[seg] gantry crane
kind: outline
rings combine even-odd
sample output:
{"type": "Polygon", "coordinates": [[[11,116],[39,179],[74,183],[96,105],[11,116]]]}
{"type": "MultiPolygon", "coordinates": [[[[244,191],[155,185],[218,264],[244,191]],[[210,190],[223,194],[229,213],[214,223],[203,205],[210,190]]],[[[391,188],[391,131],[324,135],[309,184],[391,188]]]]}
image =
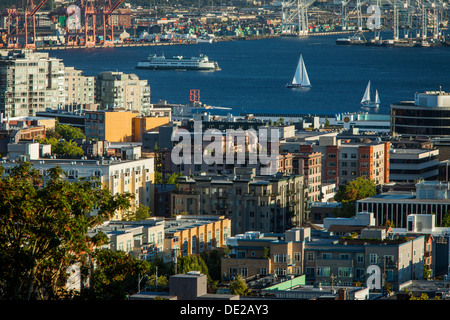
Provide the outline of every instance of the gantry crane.
{"type": "Polygon", "coordinates": [[[22,30],[23,31],[24,29],[25,33],[25,47],[28,48],[34,48],[36,45],[36,20],[35,16],[37,12],[38,11],[42,8],[47,1],[48,0],[40,0],[40,1],[35,7],[33,1],[34,0],[28,0],[27,3],[27,7],[24,14],[24,26],[22,30]],[[31,21],[32,25],[32,31],[29,37],[29,34],[28,25],[31,21]],[[32,10],[28,11],[28,7],[32,8],[30,9],[32,10]],[[28,41],[32,38],[32,42],[28,41]]]}
{"type": "Polygon", "coordinates": [[[112,4],[110,0],[108,0],[109,5],[105,8],[102,14],[103,22],[103,27],[104,45],[112,45],[114,41],[114,31],[113,16],[113,12],[122,4],[124,0],[116,0],[116,2],[112,4]],[[110,40],[107,40],[108,32],[110,35],[110,40]]]}
{"type": "Polygon", "coordinates": [[[19,45],[19,22],[20,14],[19,10],[15,8],[10,8],[12,9],[7,9],[1,14],[6,17],[6,32],[7,30],[6,36],[5,43],[8,48],[12,48],[20,46],[19,45]]]}
{"type": "Polygon", "coordinates": [[[8,48],[13,48],[20,47],[20,37],[25,37],[25,42],[24,46],[27,48],[31,48],[35,47],[36,33],[36,21],[35,16],[38,11],[43,7],[47,0],[42,0],[35,6],[33,0],[27,0],[25,9],[23,13],[20,12],[19,9],[14,8],[6,9],[1,15],[6,17],[6,44],[8,48]],[[21,26],[20,21],[23,14],[23,25],[21,26]],[[29,25],[31,21],[31,30],[29,30],[29,25]]]}

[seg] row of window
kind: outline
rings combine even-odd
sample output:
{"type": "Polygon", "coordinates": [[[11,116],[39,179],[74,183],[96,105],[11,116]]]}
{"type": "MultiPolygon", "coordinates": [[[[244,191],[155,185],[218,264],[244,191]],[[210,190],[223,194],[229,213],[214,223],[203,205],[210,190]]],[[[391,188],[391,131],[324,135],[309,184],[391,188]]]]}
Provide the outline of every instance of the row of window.
{"type": "MultiPolygon", "coordinates": [[[[384,257],[380,257],[376,254],[375,253],[371,253],[370,255],[369,253],[369,263],[374,264],[379,263],[380,259],[384,259],[392,263],[394,262],[394,256],[390,255],[384,255],[384,257]]],[[[316,254],[316,252],[308,251],[306,254],[306,261],[309,262],[314,262],[316,254]]],[[[363,253],[356,253],[356,263],[364,263],[365,259],[365,254],[363,253]]],[[[339,259],[342,260],[351,260],[352,256],[348,253],[342,253],[340,254],[339,255],[339,259]]],[[[332,259],[333,257],[331,253],[321,253],[320,258],[324,260],[332,259]]],[[[401,263],[401,255],[399,255],[399,263],[401,263]]]]}

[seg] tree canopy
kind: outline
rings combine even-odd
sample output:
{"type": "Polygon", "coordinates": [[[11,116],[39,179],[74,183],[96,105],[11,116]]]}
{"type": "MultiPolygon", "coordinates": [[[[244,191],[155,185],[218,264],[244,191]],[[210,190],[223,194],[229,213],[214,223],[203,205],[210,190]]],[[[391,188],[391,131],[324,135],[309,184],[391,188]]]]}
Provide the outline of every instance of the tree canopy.
{"type": "Polygon", "coordinates": [[[376,189],[376,185],[373,180],[362,177],[358,177],[358,178],[348,182],[342,186],[340,186],[334,197],[337,202],[341,202],[342,207],[334,211],[335,216],[346,217],[350,217],[355,215],[356,201],[362,199],[373,196],[377,194],[376,189]]]}
{"type": "Polygon", "coordinates": [[[357,179],[352,180],[348,182],[344,185],[339,187],[339,189],[334,197],[335,200],[339,202],[346,201],[354,202],[355,201],[376,195],[376,185],[373,180],[362,177],[358,177],[357,179]]]}
{"type": "MultiPolygon", "coordinates": [[[[122,194],[112,195],[109,190],[94,186],[94,180],[86,180],[71,182],[65,179],[63,171],[58,167],[49,169],[45,177],[41,176],[29,163],[20,163],[0,180],[0,261],[0,299],[60,299],[68,296],[65,287],[68,276],[66,269],[76,263],[86,264],[94,247],[103,244],[104,237],[88,237],[88,230],[111,218],[117,209],[127,210],[130,206],[131,194],[122,194]],[[90,215],[95,208],[96,214],[90,215]]],[[[3,174],[5,168],[0,167],[3,174]]]]}
{"type": "Polygon", "coordinates": [[[82,148],[77,145],[74,141],[58,140],[55,138],[46,138],[39,141],[39,143],[43,144],[47,144],[51,145],[52,153],[57,155],[69,157],[80,157],[84,155],[82,148]]]}

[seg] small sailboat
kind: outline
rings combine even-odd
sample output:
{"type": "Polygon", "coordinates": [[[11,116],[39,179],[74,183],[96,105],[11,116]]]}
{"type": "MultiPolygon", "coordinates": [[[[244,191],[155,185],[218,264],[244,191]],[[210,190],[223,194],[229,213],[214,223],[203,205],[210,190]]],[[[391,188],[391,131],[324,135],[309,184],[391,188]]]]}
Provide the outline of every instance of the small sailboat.
{"type": "Polygon", "coordinates": [[[286,87],[291,88],[309,87],[311,86],[304,62],[304,61],[301,54],[299,60],[299,61],[294,75],[292,80],[290,83],[286,84],[286,87]]]}
{"type": "Polygon", "coordinates": [[[371,81],[369,80],[368,84],[365,91],[364,95],[361,101],[361,106],[363,107],[367,107],[374,108],[379,107],[380,103],[379,95],[377,89],[375,92],[375,99],[373,102],[371,99],[371,81]]]}

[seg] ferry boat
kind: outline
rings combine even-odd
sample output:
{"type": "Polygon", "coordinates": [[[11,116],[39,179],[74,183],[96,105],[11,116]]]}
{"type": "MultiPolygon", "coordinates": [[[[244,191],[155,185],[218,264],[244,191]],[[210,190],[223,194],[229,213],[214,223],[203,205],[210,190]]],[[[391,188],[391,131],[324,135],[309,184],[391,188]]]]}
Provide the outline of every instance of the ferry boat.
{"type": "Polygon", "coordinates": [[[354,35],[349,37],[343,38],[339,38],[336,40],[336,44],[339,45],[362,45],[366,43],[366,41],[360,36],[354,35]]]}
{"type": "Polygon", "coordinates": [[[212,61],[205,55],[201,54],[197,57],[186,58],[182,56],[174,56],[171,58],[165,58],[164,54],[157,56],[157,54],[150,54],[146,60],[139,61],[136,68],[141,69],[166,70],[192,70],[217,71],[221,69],[216,61],[212,61]]]}

